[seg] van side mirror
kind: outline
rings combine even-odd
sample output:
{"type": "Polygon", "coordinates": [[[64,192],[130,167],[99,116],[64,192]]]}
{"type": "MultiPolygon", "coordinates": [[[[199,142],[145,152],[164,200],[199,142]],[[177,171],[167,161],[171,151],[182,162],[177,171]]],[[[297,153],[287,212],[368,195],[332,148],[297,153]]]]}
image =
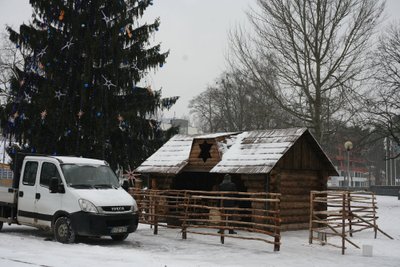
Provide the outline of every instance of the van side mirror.
{"type": "Polygon", "coordinates": [[[59,179],[57,177],[53,177],[50,179],[49,188],[50,193],[65,193],[65,190],[63,185],[59,183],[59,179]]]}
{"type": "Polygon", "coordinates": [[[59,182],[57,177],[53,177],[50,179],[49,188],[50,193],[56,193],[58,192],[58,188],[59,182]]]}

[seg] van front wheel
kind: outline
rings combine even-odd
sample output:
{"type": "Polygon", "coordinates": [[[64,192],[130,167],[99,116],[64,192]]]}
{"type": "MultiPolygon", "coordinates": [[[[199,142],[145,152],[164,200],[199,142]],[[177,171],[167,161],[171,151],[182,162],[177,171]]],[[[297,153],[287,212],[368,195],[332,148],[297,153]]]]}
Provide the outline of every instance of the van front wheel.
{"type": "Polygon", "coordinates": [[[125,234],[123,234],[111,235],[111,238],[115,241],[121,241],[125,240],[128,236],[129,234],[127,233],[125,234]]]}
{"type": "Polygon", "coordinates": [[[61,243],[73,243],[75,240],[76,236],[74,230],[73,230],[70,218],[66,217],[61,217],[56,220],[56,221],[54,225],[54,234],[56,241],[60,242],[61,243]]]}

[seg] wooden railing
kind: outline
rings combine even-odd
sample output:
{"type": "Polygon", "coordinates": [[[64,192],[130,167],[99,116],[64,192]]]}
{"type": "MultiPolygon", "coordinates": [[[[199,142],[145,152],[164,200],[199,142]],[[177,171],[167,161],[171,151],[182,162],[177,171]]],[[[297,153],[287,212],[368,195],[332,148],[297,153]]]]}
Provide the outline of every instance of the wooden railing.
{"type": "Polygon", "coordinates": [[[154,228],[154,234],[158,234],[158,227],[162,227],[177,228],[181,229],[183,239],[186,239],[188,233],[195,234],[216,236],[220,236],[220,242],[224,243],[226,237],[262,241],[274,245],[274,251],[280,251],[280,194],[236,192],[206,191],[170,190],[147,190],[131,189],[131,193],[137,201],[139,209],[139,222],[152,225],[154,228]],[[228,233],[239,231],[233,235],[228,233]],[[257,233],[262,235],[255,235],[249,233],[257,233]]]}
{"type": "Polygon", "coordinates": [[[346,247],[346,242],[357,248],[361,248],[349,239],[354,233],[369,229],[373,230],[376,238],[378,231],[390,238],[394,239],[379,228],[377,224],[377,204],[375,194],[371,192],[360,191],[349,192],[351,191],[312,191],[310,194],[310,212],[309,243],[311,244],[314,240],[318,240],[322,245],[326,244],[341,248],[344,255],[346,247]],[[334,244],[328,242],[328,237],[339,237],[341,240],[341,245],[334,244]],[[317,232],[317,238],[313,235],[317,232]]]}

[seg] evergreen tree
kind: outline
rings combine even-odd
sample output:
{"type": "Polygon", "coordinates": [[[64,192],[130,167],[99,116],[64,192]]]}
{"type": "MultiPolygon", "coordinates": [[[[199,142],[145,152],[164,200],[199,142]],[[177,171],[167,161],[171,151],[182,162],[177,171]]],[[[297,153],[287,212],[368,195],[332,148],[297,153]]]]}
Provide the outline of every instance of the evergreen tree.
{"type": "Polygon", "coordinates": [[[161,91],[154,91],[148,86],[136,86],[148,71],[162,67],[168,54],[160,52],[160,45],[151,46],[149,39],[159,27],[159,19],[150,24],[140,24],[140,20],[147,7],[152,4],[152,0],[29,0],[33,8],[32,22],[28,25],[22,24],[18,33],[9,27],[10,40],[20,49],[24,51],[25,59],[24,69],[17,70],[19,78],[12,81],[10,96],[6,109],[6,123],[1,126],[9,139],[14,138],[28,150],[33,153],[64,155],[73,155],[105,159],[115,168],[118,164],[125,167],[138,165],[164,142],[171,133],[162,131],[153,116],[161,109],[169,108],[176,102],[177,97],[161,99],[161,91]]]}

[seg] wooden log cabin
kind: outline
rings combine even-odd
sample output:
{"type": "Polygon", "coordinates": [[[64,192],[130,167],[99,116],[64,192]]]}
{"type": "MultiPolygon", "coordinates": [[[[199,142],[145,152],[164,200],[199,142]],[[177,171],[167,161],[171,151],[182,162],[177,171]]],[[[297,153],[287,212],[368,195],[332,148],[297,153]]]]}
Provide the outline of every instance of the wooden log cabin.
{"type": "Polygon", "coordinates": [[[307,229],[309,217],[310,190],[326,190],[328,176],[338,175],[336,169],[308,129],[304,128],[291,128],[289,129],[281,129],[252,131],[229,133],[219,133],[193,136],[177,135],[172,138],[162,147],[138,167],[135,171],[147,175],[151,181],[151,187],[161,189],[215,190],[225,174],[230,174],[239,191],[282,193],[281,204],[282,230],[307,229]]]}

